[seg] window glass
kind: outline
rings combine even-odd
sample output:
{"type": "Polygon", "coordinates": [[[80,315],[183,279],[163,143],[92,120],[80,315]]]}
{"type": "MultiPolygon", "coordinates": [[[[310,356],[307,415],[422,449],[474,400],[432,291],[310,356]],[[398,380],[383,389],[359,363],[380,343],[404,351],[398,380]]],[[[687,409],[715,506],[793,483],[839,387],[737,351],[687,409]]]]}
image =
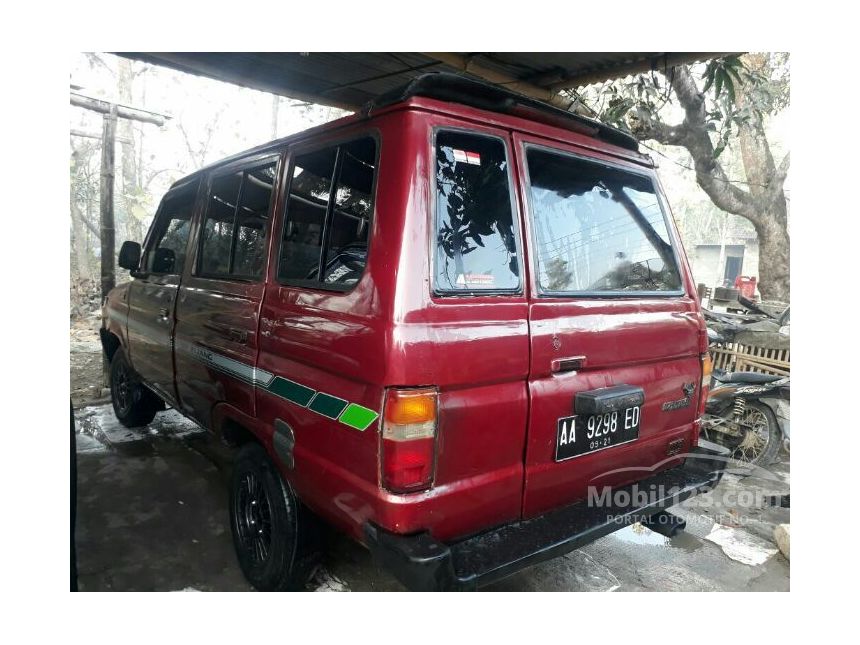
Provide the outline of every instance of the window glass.
{"type": "Polygon", "coordinates": [[[234,258],[231,273],[236,276],[261,277],[265,262],[266,248],[266,233],[268,229],[269,208],[276,174],[276,161],[245,172],[237,216],[234,258]]]}
{"type": "Polygon", "coordinates": [[[597,163],[531,148],[527,153],[531,198],[537,247],[539,285],[544,292],[588,292],[680,291],[681,282],[664,215],[652,181],[647,177],[597,163]]]}
{"type": "Polygon", "coordinates": [[[368,232],[372,210],[372,198],[376,153],[376,142],[370,138],[366,138],[341,146],[341,166],[335,193],[335,204],[331,219],[324,277],[323,281],[328,284],[349,285],[355,284],[362,275],[366,261],[368,232]]]}
{"type": "Polygon", "coordinates": [[[279,267],[279,278],[287,280],[313,280],[318,272],[322,245],[322,237],[331,188],[331,180],[335,165],[336,147],[297,156],[294,166],[287,206],[287,217],[284,229],[279,267]]]}
{"type": "Polygon", "coordinates": [[[438,132],[436,139],[436,289],[442,291],[517,290],[520,284],[516,237],[514,227],[508,168],[504,144],[498,139],[461,133],[438,132]]]}
{"type": "Polygon", "coordinates": [[[231,253],[236,205],[242,178],[242,172],[215,177],[212,181],[200,243],[200,258],[199,271],[201,275],[229,275],[231,253]]]}
{"type": "Polygon", "coordinates": [[[366,265],[368,237],[373,208],[373,192],[376,158],[376,143],[373,138],[366,137],[357,140],[297,157],[289,197],[278,277],[285,280],[325,288],[346,289],[358,282],[366,265]],[[319,276],[321,257],[325,257],[322,281],[319,276]]]}
{"type": "Polygon", "coordinates": [[[190,185],[182,188],[166,197],[154,229],[154,233],[146,261],[146,270],[153,273],[164,274],[179,274],[183,271],[192,212],[197,190],[198,182],[194,182],[190,185]]]}

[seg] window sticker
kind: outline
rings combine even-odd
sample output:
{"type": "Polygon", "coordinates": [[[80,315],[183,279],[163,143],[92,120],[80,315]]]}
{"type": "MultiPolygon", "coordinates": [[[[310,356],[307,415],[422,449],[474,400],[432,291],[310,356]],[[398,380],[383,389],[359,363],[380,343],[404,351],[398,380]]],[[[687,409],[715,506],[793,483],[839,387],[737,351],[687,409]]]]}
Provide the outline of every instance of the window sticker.
{"type": "Polygon", "coordinates": [[[495,277],[491,274],[459,274],[456,280],[456,284],[459,286],[464,286],[468,287],[475,286],[493,286],[495,283],[495,277]]]}
{"type": "Polygon", "coordinates": [[[458,162],[467,163],[475,165],[480,165],[481,163],[479,154],[474,152],[466,151],[459,149],[453,149],[454,160],[458,162]]]}

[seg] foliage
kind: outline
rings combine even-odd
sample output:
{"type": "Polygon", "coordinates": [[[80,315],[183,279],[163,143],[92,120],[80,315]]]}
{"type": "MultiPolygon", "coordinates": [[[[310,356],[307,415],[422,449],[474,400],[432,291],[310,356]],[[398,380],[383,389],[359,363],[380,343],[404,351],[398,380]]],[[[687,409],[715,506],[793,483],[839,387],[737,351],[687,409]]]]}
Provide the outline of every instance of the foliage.
{"type": "MultiPolygon", "coordinates": [[[[697,69],[699,79],[702,83],[701,92],[704,97],[707,128],[715,137],[714,157],[718,158],[737,134],[739,127],[763,121],[767,115],[773,115],[788,107],[790,78],[787,54],[771,53],[767,68],[752,68],[738,55],[712,60],[697,69]],[[739,100],[741,88],[744,100],[739,100]]],[[[674,72],[671,68],[665,74],[653,72],[608,82],[585,90],[583,94],[592,105],[596,105],[595,114],[603,121],[626,131],[631,132],[631,119],[649,124],[662,118],[673,106],[671,78],[674,72]]]]}
{"type": "Polygon", "coordinates": [[[789,265],[788,204],[784,189],[790,161],[787,153],[779,163],[774,160],[767,127],[772,118],[790,105],[788,53],[729,55],[693,66],[679,66],[629,77],[582,89],[579,94],[584,101],[594,106],[594,113],[601,119],[633,134],[638,140],[682,148],[689,154],[697,182],[711,201],[723,211],[747,219],[755,228],[764,262],[759,263],[761,296],[787,301],[790,296],[789,265]]]}

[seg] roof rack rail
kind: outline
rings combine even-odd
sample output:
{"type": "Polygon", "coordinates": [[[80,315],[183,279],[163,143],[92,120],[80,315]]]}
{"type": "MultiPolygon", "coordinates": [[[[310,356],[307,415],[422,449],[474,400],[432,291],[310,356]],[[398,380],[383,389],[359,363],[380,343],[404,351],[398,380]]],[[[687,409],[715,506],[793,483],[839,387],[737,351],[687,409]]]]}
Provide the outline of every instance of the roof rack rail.
{"type": "Polygon", "coordinates": [[[639,150],[638,142],[632,135],[593,119],[558,108],[538,100],[511,91],[493,84],[446,72],[430,72],[418,76],[406,84],[377,97],[363,106],[362,113],[369,114],[373,110],[404,101],[413,96],[419,96],[463,104],[485,110],[523,117],[592,136],[606,142],[635,152],[639,150]]]}

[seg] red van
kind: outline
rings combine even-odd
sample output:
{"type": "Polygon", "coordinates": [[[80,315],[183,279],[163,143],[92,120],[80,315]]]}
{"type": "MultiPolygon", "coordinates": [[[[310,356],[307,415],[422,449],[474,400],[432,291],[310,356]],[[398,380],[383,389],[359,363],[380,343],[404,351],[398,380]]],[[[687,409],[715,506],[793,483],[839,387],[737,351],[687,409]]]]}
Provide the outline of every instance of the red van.
{"type": "Polygon", "coordinates": [[[684,525],[663,509],[715,484],[721,474],[697,439],[710,368],[706,332],[691,273],[652,164],[621,131],[487,84],[447,74],[429,74],[369,104],[360,113],[239,154],[181,179],[165,194],[144,244],[125,242],[118,261],[135,278],[111,292],[104,305],[102,342],[109,361],[114,411],[125,425],[143,425],[168,404],[237,448],[230,497],[231,524],[239,562],[248,580],[260,590],[301,589],[319,556],[318,522],[322,520],[354,537],[410,589],[471,589],[566,552],[638,520],[666,534],[684,525]]]}

